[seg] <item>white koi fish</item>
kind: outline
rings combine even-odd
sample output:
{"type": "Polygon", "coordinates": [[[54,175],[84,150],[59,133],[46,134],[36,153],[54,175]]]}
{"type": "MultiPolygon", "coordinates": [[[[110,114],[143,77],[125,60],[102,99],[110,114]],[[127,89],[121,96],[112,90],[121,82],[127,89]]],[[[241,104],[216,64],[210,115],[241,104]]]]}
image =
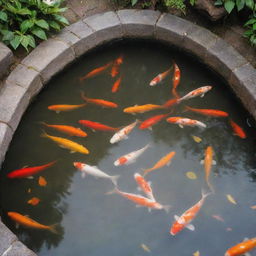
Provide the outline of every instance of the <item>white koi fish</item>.
{"type": "Polygon", "coordinates": [[[198,96],[203,97],[205,94],[206,93],[213,88],[211,87],[213,86],[205,86],[198,88],[190,92],[184,96],[179,99],[179,101],[187,100],[198,96]]]}
{"type": "Polygon", "coordinates": [[[167,122],[175,124],[178,124],[180,128],[183,128],[185,126],[190,126],[194,127],[196,126],[200,128],[206,128],[206,125],[203,123],[197,120],[189,119],[190,118],[176,117],[170,117],[166,119],[167,122]]]}

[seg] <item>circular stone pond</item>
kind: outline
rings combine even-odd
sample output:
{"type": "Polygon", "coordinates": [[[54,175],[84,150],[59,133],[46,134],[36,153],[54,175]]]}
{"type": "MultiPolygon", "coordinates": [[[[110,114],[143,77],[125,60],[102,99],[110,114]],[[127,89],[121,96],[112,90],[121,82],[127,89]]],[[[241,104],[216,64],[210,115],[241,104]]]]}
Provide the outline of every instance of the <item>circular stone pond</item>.
{"type": "Polygon", "coordinates": [[[254,227],[256,223],[254,209],[255,199],[252,195],[256,193],[254,156],[255,142],[252,129],[253,121],[221,78],[190,56],[175,48],[153,41],[124,40],[110,43],[92,51],[50,81],[29,107],[23,117],[11,143],[1,170],[1,202],[2,220],[18,237],[21,241],[39,255],[129,255],[146,255],[150,252],[159,255],[177,254],[181,256],[192,255],[197,251],[204,255],[223,255],[228,248],[248,237],[255,236],[254,227]],[[135,173],[143,174],[143,170],[151,167],[170,152],[176,152],[170,163],[149,173],[144,179],[152,182],[152,189],[155,200],[164,206],[171,205],[170,210],[156,209],[148,211],[147,207],[136,207],[139,203],[133,202],[119,194],[106,194],[115,188],[110,179],[95,178],[92,174],[82,178],[80,171],[74,167],[74,162],[82,162],[99,169],[112,176],[120,175],[117,182],[119,191],[145,196],[144,192],[137,190],[137,184],[133,177],[135,173]],[[172,96],[173,65],[175,61],[181,72],[180,82],[176,91],[181,97],[198,88],[207,85],[213,86],[204,96],[184,100],[170,108],[157,109],[143,113],[124,113],[124,109],[131,106],[149,104],[164,105],[172,96]],[[174,236],[169,233],[174,221],[174,215],[180,216],[200,200],[202,193],[212,193],[206,198],[197,216],[192,223],[195,227],[194,231],[184,229],[174,236]],[[113,127],[122,128],[138,120],[138,124],[124,140],[111,144],[110,140],[116,131],[97,130],[97,126],[92,129],[83,126],[79,120],[89,120],[113,127]],[[8,212],[15,212],[45,225],[57,224],[56,231],[30,228],[23,225],[18,226],[8,212]],[[30,178],[8,178],[8,174],[17,169],[42,165],[57,160],[55,164],[30,178]],[[180,127],[176,124],[168,123],[165,118],[179,116],[194,119],[204,123],[207,128],[193,127],[180,127]],[[87,133],[87,137],[72,137],[45,125],[68,125],[81,128],[87,133]],[[68,139],[84,146],[89,150],[89,154],[82,154],[73,149],[63,148],[62,142],[55,143],[53,137],[45,137],[46,133],[51,136],[68,139]],[[146,146],[150,145],[135,161],[119,166],[114,165],[115,161],[122,156],[146,146]],[[229,113],[229,118],[207,116],[186,110],[185,106],[201,109],[217,109],[229,113]],[[205,149],[210,146],[213,150],[213,164],[208,183],[206,182],[204,166],[200,163],[205,157],[205,149]],[[143,120],[160,114],[167,114],[162,120],[148,129],[140,129],[143,120]],[[98,105],[92,100],[85,105],[81,93],[92,99],[102,99],[116,103],[117,107],[109,108],[98,105]],[[234,120],[244,131],[247,137],[243,139],[234,135],[234,131],[230,125],[230,119],[234,120]],[[81,106],[69,111],[53,111],[50,106],[60,104],[81,106]],[[171,69],[162,81],[153,87],[149,85],[150,81],[159,74],[171,69]],[[115,78],[110,75],[113,70],[112,62],[121,58],[115,78]],[[120,76],[122,80],[116,93],[112,91],[113,85],[120,76]],[[95,76],[85,78],[87,74],[96,69],[95,76]]]}

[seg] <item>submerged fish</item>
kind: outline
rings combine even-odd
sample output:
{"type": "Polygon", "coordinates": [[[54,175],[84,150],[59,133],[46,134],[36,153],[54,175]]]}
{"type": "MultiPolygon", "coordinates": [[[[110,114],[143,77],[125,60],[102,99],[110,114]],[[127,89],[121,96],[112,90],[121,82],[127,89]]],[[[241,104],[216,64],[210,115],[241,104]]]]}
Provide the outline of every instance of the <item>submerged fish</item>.
{"type": "Polygon", "coordinates": [[[139,173],[135,173],[134,176],[134,178],[137,183],[139,187],[139,189],[140,189],[145,193],[148,198],[154,201],[156,201],[154,197],[152,189],[150,185],[150,182],[147,182],[139,173]]]}
{"type": "Polygon", "coordinates": [[[35,206],[39,204],[40,200],[39,198],[35,197],[32,198],[26,202],[29,204],[35,206]]]}
{"type": "Polygon", "coordinates": [[[143,176],[144,176],[150,172],[157,169],[164,167],[165,165],[169,166],[173,157],[175,156],[176,152],[172,151],[166,155],[159,160],[154,166],[148,169],[144,170],[144,172],[143,176]]]}
{"type": "Polygon", "coordinates": [[[213,159],[214,152],[212,147],[210,146],[208,146],[205,151],[205,157],[203,163],[204,163],[205,175],[205,180],[207,184],[213,193],[214,191],[214,190],[211,184],[210,183],[209,178],[211,171],[212,165],[216,162],[213,159]]]}
{"type": "Polygon", "coordinates": [[[209,193],[206,194],[202,192],[202,198],[193,206],[183,213],[180,217],[176,215],[174,216],[175,220],[170,230],[170,234],[174,236],[185,228],[187,228],[192,231],[194,231],[195,227],[189,223],[194,220],[194,219],[197,215],[203,205],[206,198],[206,197],[211,194],[209,193]]]}
{"type": "Polygon", "coordinates": [[[142,113],[143,113],[154,110],[159,109],[161,109],[166,108],[161,105],[151,104],[146,104],[144,105],[137,105],[130,107],[125,108],[123,111],[123,112],[131,114],[142,113]]]}
{"type": "Polygon", "coordinates": [[[243,139],[245,139],[247,137],[243,129],[231,119],[230,118],[229,122],[233,130],[234,135],[235,135],[243,139]]]}
{"type": "Polygon", "coordinates": [[[68,149],[72,152],[70,153],[78,152],[84,154],[89,154],[89,150],[82,145],[79,144],[70,140],[60,137],[53,136],[49,135],[48,134],[44,132],[41,136],[49,139],[53,141],[59,145],[60,147],[68,149]]]}
{"type": "Polygon", "coordinates": [[[200,128],[206,128],[206,125],[203,123],[199,121],[187,118],[179,117],[170,117],[166,119],[167,122],[175,124],[178,124],[180,128],[183,128],[185,126],[190,126],[194,127],[196,126],[200,128]]]}
{"type": "Polygon", "coordinates": [[[89,98],[85,96],[84,92],[81,92],[81,96],[83,100],[84,100],[88,103],[89,103],[101,106],[107,108],[116,108],[119,106],[115,103],[110,101],[108,101],[101,99],[97,99],[89,98]]]}
{"type": "Polygon", "coordinates": [[[164,78],[165,79],[170,72],[172,68],[169,69],[164,72],[159,74],[154,78],[153,77],[153,81],[152,79],[149,85],[152,86],[154,86],[161,82],[164,78]]]}
{"type": "Polygon", "coordinates": [[[164,114],[156,115],[147,119],[142,122],[141,123],[139,127],[139,129],[152,129],[152,126],[156,124],[171,114],[171,112],[170,112],[166,114],[164,114]]]}
{"type": "Polygon", "coordinates": [[[57,161],[58,160],[56,160],[49,163],[43,165],[32,167],[26,167],[21,169],[15,170],[7,174],[7,177],[10,178],[24,178],[32,176],[48,168],[49,168],[54,165],[57,161]]]}
{"type": "Polygon", "coordinates": [[[198,88],[190,92],[184,96],[180,98],[180,101],[187,100],[198,96],[203,97],[205,94],[206,93],[213,88],[211,87],[213,86],[205,86],[198,88]]]}
{"type": "Polygon", "coordinates": [[[175,62],[174,65],[174,72],[172,81],[173,83],[172,93],[175,98],[179,98],[179,96],[176,90],[178,85],[179,85],[180,81],[180,70],[177,64],[175,62]]]}
{"type": "Polygon", "coordinates": [[[41,176],[40,176],[38,180],[38,184],[43,187],[47,185],[47,182],[45,178],[41,176]]]}
{"type": "Polygon", "coordinates": [[[57,224],[48,226],[41,224],[30,218],[20,214],[16,212],[8,212],[7,215],[14,221],[18,224],[22,225],[22,226],[35,229],[39,229],[48,230],[52,232],[53,233],[57,234],[56,225],[57,224]]]}
{"type": "Polygon", "coordinates": [[[56,112],[57,113],[61,112],[62,111],[71,111],[75,109],[77,109],[83,107],[87,105],[85,102],[84,104],[76,105],[64,105],[66,104],[58,105],[54,105],[48,106],[48,109],[56,112]]]}
{"type": "Polygon", "coordinates": [[[122,55],[116,59],[113,63],[113,65],[111,71],[111,75],[112,77],[116,77],[118,75],[120,66],[123,62],[123,57],[122,55]]]}
{"type": "Polygon", "coordinates": [[[226,251],[225,256],[234,256],[245,255],[243,254],[248,255],[247,252],[252,250],[252,249],[256,247],[256,237],[254,237],[254,238],[246,240],[230,248],[226,251]]]}
{"type": "Polygon", "coordinates": [[[194,108],[187,106],[185,106],[185,108],[186,110],[201,114],[206,116],[217,117],[227,117],[229,114],[226,112],[220,110],[212,109],[200,109],[194,108]]]}
{"type": "Polygon", "coordinates": [[[112,87],[112,91],[111,89],[112,93],[113,93],[117,92],[119,89],[121,83],[122,77],[120,76],[115,82],[112,87]]]}
{"type": "Polygon", "coordinates": [[[165,102],[162,106],[164,108],[170,108],[180,103],[181,102],[180,98],[174,98],[176,99],[171,99],[165,102]]]}
{"type": "Polygon", "coordinates": [[[145,152],[150,146],[148,143],[146,146],[138,150],[131,152],[128,154],[124,155],[117,159],[114,163],[115,166],[126,165],[130,164],[135,162],[137,158],[145,152]]]}
{"type": "Polygon", "coordinates": [[[95,130],[106,131],[116,131],[120,130],[119,126],[118,128],[111,127],[107,125],[105,125],[100,123],[87,120],[79,120],[78,122],[82,125],[86,127],[91,128],[94,132],[95,130]]]}
{"type": "Polygon", "coordinates": [[[91,175],[95,177],[100,178],[110,179],[113,183],[116,187],[117,185],[117,181],[120,176],[121,175],[111,176],[109,175],[97,168],[99,167],[95,166],[91,166],[87,164],[79,162],[74,162],[73,164],[76,168],[82,172],[82,176],[83,178],[87,175],[85,174],[91,175]]]}

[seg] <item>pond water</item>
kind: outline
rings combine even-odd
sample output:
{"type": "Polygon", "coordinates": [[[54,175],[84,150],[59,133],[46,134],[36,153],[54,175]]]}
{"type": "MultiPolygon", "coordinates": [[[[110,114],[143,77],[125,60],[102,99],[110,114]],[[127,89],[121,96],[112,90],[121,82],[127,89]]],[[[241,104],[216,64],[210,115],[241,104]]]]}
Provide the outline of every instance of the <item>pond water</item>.
{"type": "Polygon", "coordinates": [[[0,185],[0,197],[1,215],[4,222],[17,236],[23,242],[40,256],[53,256],[87,255],[92,256],[107,255],[140,256],[150,254],[142,244],[146,245],[153,255],[165,256],[170,255],[187,256],[199,251],[201,255],[213,256],[223,255],[228,248],[242,241],[246,237],[255,237],[256,213],[251,207],[256,205],[255,164],[255,128],[251,117],[242,107],[223,81],[203,65],[178,50],[156,42],[134,41],[127,40],[112,43],[89,53],[51,81],[36,98],[25,113],[12,141],[1,170],[0,185]],[[150,130],[141,130],[135,127],[127,139],[114,144],[108,142],[115,132],[98,131],[94,132],[78,123],[81,119],[95,121],[115,127],[120,127],[130,124],[137,119],[142,120],[161,113],[167,113],[169,110],[157,110],[141,114],[134,115],[123,113],[123,109],[129,106],[148,104],[162,104],[171,98],[172,72],[158,85],[150,88],[149,83],[155,76],[171,67],[173,59],[177,63],[181,71],[181,81],[177,89],[178,93],[182,96],[199,87],[210,84],[213,88],[202,97],[197,97],[178,105],[170,116],[180,116],[195,119],[205,123],[208,128],[188,127],[181,128],[177,125],[167,123],[164,119],[150,130]],[[136,208],[134,203],[117,194],[105,195],[115,187],[110,180],[97,178],[89,175],[83,180],[80,172],[72,164],[76,161],[95,166],[111,175],[119,175],[118,189],[131,193],[144,194],[138,191],[133,177],[134,173],[150,167],[170,151],[176,152],[169,167],[165,166],[148,174],[146,179],[151,181],[155,199],[162,204],[172,206],[168,214],[163,210],[149,210],[145,207],[136,208]],[[215,152],[214,159],[216,161],[209,178],[215,193],[207,197],[199,213],[192,223],[195,227],[195,231],[184,229],[174,237],[168,232],[174,221],[174,215],[180,215],[200,200],[202,189],[207,189],[204,166],[200,164],[207,146],[211,146],[215,152]],[[227,118],[215,118],[184,111],[185,104],[197,108],[219,109],[228,112],[231,118],[244,129],[247,135],[246,140],[234,135],[227,118]],[[118,104],[118,108],[104,108],[92,104],[67,112],[56,113],[47,109],[49,105],[62,104],[82,104],[81,91],[85,92],[88,97],[109,100],[118,104]],[[115,79],[110,76],[109,69],[94,77],[79,81],[80,78],[92,70],[118,58],[122,54],[124,63],[120,65],[121,82],[119,92],[110,92],[115,79]],[[43,224],[49,225],[57,223],[58,235],[47,231],[15,226],[15,222],[6,215],[11,211],[17,212],[43,224]],[[35,175],[33,179],[7,179],[7,173],[26,166],[38,166],[48,163],[54,160],[59,160],[54,166],[35,175]],[[48,139],[40,136],[45,131],[50,135],[70,139],[89,148],[90,154],[71,153],[48,139]],[[40,122],[78,126],[89,134],[86,138],[71,137],[44,126],[40,122]],[[114,166],[114,161],[121,156],[143,147],[149,142],[151,146],[133,164],[122,166],[114,166]],[[42,200],[35,207],[26,202],[34,196],[42,200]],[[38,176],[43,176],[47,182],[47,186],[38,186],[38,176]],[[198,177],[190,180],[185,173],[192,172],[198,177]],[[237,204],[232,203],[227,199],[230,194],[237,204]],[[202,138],[201,142],[195,142],[192,136],[202,138]]]}

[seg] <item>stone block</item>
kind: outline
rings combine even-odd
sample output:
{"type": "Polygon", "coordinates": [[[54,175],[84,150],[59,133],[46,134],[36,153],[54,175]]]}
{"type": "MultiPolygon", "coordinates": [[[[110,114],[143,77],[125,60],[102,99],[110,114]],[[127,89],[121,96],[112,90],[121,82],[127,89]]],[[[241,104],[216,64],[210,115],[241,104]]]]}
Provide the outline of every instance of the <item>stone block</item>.
{"type": "Polygon", "coordinates": [[[21,63],[29,68],[33,68],[40,73],[44,84],[49,81],[52,77],[62,70],[70,63],[75,59],[74,53],[71,47],[67,44],[63,42],[54,39],[50,39],[43,42],[24,59],[21,63]]]}
{"type": "Polygon", "coordinates": [[[125,37],[137,37],[135,36],[144,37],[153,37],[155,28],[155,25],[160,16],[160,12],[156,11],[148,10],[121,10],[117,12],[118,17],[119,17],[122,24],[122,28],[124,36],[125,37]]]}
{"type": "Polygon", "coordinates": [[[16,236],[0,221],[0,251],[0,255],[2,255],[11,245],[13,243],[18,240],[16,236]]]}
{"type": "MultiPolygon", "coordinates": [[[[13,133],[13,132],[9,126],[7,124],[3,123],[0,122],[0,156],[0,168],[4,160],[6,152],[7,152],[9,145],[12,139],[13,133]]],[[[0,243],[1,245],[1,240],[0,243]]],[[[1,230],[0,232],[1,234],[1,230]]]]}
{"type": "Polygon", "coordinates": [[[11,50],[6,46],[2,43],[0,41],[0,78],[5,74],[7,73],[10,65],[12,64],[13,60],[13,54],[11,50]]]}
{"type": "Polygon", "coordinates": [[[36,254],[25,246],[25,245],[18,241],[15,241],[9,248],[6,252],[5,256],[36,256],[36,254]]]}

